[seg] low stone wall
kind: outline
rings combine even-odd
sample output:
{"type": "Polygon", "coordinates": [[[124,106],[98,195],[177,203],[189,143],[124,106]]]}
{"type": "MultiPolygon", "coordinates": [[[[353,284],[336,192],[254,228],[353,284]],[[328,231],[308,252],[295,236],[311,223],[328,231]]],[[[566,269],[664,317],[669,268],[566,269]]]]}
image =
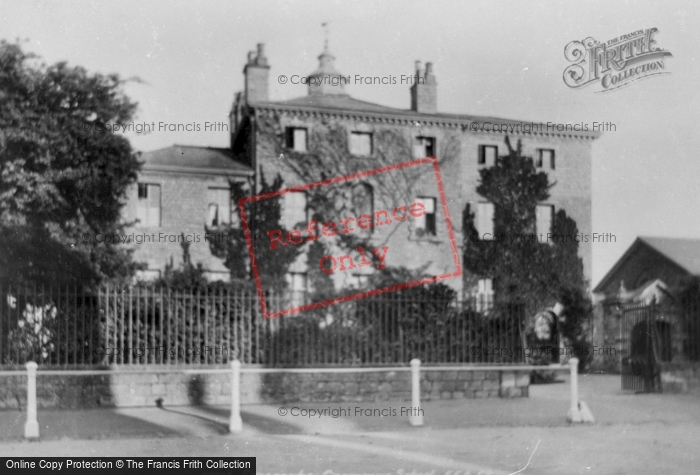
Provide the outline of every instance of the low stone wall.
{"type": "MultiPolygon", "coordinates": [[[[37,403],[39,408],[58,408],[71,409],[105,407],[127,407],[154,406],[159,398],[165,406],[229,404],[231,392],[230,375],[226,373],[208,373],[194,374],[169,371],[145,373],[136,371],[123,371],[99,375],[42,375],[40,371],[37,378],[37,403]]],[[[245,404],[306,402],[349,402],[399,400],[411,400],[411,373],[407,371],[329,373],[320,371],[307,373],[281,372],[242,372],[241,377],[241,402],[245,404]]],[[[421,400],[500,397],[527,397],[530,380],[529,371],[471,369],[458,371],[436,371],[424,366],[421,370],[421,400]]],[[[22,409],[26,404],[26,376],[0,376],[0,409],[22,409]]]]}
{"type": "MultiPolygon", "coordinates": [[[[407,371],[388,371],[382,372],[337,373],[269,373],[262,375],[262,397],[267,402],[347,402],[397,400],[411,400],[411,373],[407,371]]],[[[499,397],[527,397],[530,380],[530,371],[495,371],[491,370],[447,371],[431,371],[429,367],[423,367],[420,373],[421,400],[499,397]]]]}
{"type": "Polygon", "coordinates": [[[662,363],[661,368],[661,379],[663,392],[674,393],[684,393],[689,392],[700,393],[700,362],[688,362],[684,363],[662,363]]]}

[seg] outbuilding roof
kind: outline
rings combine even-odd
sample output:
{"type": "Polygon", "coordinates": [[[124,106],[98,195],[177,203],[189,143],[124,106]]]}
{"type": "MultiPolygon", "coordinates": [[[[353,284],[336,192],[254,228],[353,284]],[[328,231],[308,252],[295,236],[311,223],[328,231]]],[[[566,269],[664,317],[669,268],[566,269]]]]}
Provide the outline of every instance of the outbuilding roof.
{"type": "Polygon", "coordinates": [[[233,159],[230,148],[222,148],[179,145],[172,146],[144,153],[140,156],[144,170],[153,170],[210,173],[247,176],[253,174],[253,170],[246,165],[233,159]]]}
{"type": "Polygon", "coordinates": [[[659,254],[676,266],[680,270],[685,272],[690,276],[700,276],[700,239],[660,237],[638,237],[634,242],[626,251],[594,289],[594,292],[603,292],[606,287],[613,281],[620,270],[625,267],[629,260],[633,258],[637,251],[645,248],[650,249],[654,252],[659,254]]]}

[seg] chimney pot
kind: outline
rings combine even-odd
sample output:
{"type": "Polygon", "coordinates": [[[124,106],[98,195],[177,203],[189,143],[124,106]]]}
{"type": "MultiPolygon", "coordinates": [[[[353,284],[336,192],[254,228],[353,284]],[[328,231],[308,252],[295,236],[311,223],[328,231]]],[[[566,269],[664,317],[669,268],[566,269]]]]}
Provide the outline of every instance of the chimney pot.
{"type": "Polygon", "coordinates": [[[265,47],[264,43],[258,43],[257,46],[257,51],[256,64],[263,66],[267,66],[267,58],[266,58],[264,49],[265,47]]]}
{"type": "Polygon", "coordinates": [[[255,51],[248,52],[248,62],[244,69],[245,85],[245,101],[249,104],[262,101],[269,101],[268,91],[269,67],[265,55],[263,43],[257,43],[257,56],[255,51]]]}
{"type": "Polygon", "coordinates": [[[426,62],[425,71],[422,70],[420,61],[416,61],[416,73],[413,84],[410,89],[411,101],[411,110],[421,113],[428,113],[433,114],[437,112],[437,83],[433,71],[433,62],[426,62]]]}

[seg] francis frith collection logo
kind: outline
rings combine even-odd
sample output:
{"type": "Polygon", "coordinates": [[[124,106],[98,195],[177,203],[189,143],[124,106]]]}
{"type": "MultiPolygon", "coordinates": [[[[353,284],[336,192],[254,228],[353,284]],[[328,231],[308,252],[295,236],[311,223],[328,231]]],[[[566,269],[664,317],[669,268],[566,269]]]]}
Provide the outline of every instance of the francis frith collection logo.
{"type": "Polygon", "coordinates": [[[603,42],[598,41],[591,37],[585,39],[581,41],[572,41],[565,47],[564,54],[566,59],[573,64],[569,65],[564,72],[563,79],[567,86],[575,89],[595,83],[602,89],[595,93],[610,92],[626,86],[637,80],[663,74],[669,74],[663,59],[672,53],[655,46],[656,42],[653,37],[658,28],[650,28],[645,30],[640,30],[603,42]]]}

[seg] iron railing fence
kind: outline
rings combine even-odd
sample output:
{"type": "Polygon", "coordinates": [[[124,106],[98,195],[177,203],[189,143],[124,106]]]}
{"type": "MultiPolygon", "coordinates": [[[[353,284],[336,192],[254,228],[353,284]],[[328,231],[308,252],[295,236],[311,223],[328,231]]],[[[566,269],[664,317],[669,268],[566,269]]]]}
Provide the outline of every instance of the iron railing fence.
{"type": "Polygon", "coordinates": [[[700,293],[696,291],[686,293],[681,300],[682,315],[683,329],[682,327],[683,353],[683,357],[690,361],[700,361],[700,293]]]}
{"type": "MultiPolygon", "coordinates": [[[[523,309],[518,305],[496,305],[485,296],[444,299],[397,294],[386,294],[320,308],[300,314],[269,319],[261,318],[257,295],[253,290],[221,285],[205,290],[176,290],[146,285],[127,287],[103,286],[91,291],[70,287],[19,287],[0,284],[0,367],[11,368],[33,360],[45,367],[90,367],[106,365],[218,365],[238,357],[243,363],[271,366],[356,365],[406,364],[414,357],[426,363],[512,363],[525,361],[522,350],[523,309]]],[[[266,298],[269,308],[282,308],[295,298],[269,294],[266,298]]]]}

